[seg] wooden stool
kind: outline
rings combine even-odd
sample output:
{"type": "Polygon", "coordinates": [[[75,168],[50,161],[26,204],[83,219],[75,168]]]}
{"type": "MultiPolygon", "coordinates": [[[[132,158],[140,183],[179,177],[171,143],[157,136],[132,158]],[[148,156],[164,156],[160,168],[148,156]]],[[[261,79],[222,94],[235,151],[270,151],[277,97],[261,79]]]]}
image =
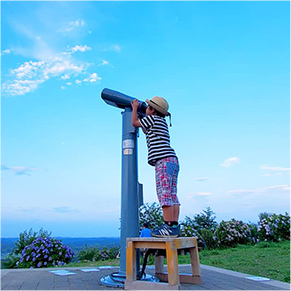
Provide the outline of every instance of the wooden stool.
{"type": "Polygon", "coordinates": [[[129,289],[131,290],[138,289],[155,290],[159,289],[170,290],[178,290],[180,286],[180,282],[184,283],[201,284],[200,270],[198,250],[197,239],[193,237],[165,238],[127,238],[126,261],[126,276],[125,289],[129,289]],[[158,283],[147,281],[137,280],[136,259],[136,250],[141,248],[150,249],[159,249],[166,250],[167,268],[168,273],[164,273],[163,268],[163,256],[155,257],[155,276],[159,278],[162,281],[168,281],[168,284],[164,283],[158,283]],[[178,250],[182,249],[189,249],[191,261],[192,274],[179,274],[178,263],[178,250]]]}

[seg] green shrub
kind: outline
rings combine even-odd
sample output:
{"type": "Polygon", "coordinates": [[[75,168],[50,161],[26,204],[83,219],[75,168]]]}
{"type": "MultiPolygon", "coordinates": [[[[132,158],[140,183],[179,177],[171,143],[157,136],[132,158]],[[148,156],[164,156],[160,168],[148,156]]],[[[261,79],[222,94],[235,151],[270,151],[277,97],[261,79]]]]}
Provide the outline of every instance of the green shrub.
{"type": "Polygon", "coordinates": [[[85,248],[80,250],[77,257],[78,257],[78,260],[83,261],[95,261],[99,260],[99,249],[96,247],[85,247],[85,248]]]}
{"type": "Polygon", "coordinates": [[[142,228],[144,223],[148,224],[150,229],[155,229],[161,226],[164,222],[162,210],[159,204],[155,202],[156,203],[149,204],[149,203],[142,205],[139,209],[139,217],[140,231],[142,228]]]}
{"type": "Polygon", "coordinates": [[[217,242],[218,247],[234,247],[238,245],[239,244],[245,244],[251,240],[251,236],[250,238],[251,232],[249,226],[243,222],[233,219],[229,221],[226,221],[222,220],[222,221],[218,226],[215,231],[215,237],[214,237],[217,242]]]}
{"type": "Polygon", "coordinates": [[[74,255],[72,251],[68,246],[64,246],[61,241],[50,237],[51,233],[46,231],[41,228],[39,232],[36,232],[31,229],[28,231],[26,230],[19,235],[19,239],[15,242],[15,246],[10,254],[3,260],[2,265],[3,268],[30,268],[49,267],[57,265],[62,265],[66,263],[70,262],[74,255]]]}
{"type": "Polygon", "coordinates": [[[191,218],[189,216],[185,216],[185,220],[180,224],[184,226],[184,227],[188,227],[189,230],[191,228],[197,231],[199,231],[201,229],[209,229],[213,231],[214,231],[218,224],[217,223],[215,220],[214,212],[209,208],[211,207],[207,207],[206,210],[204,210],[199,214],[196,215],[191,218]]]}
{"type": "Polygon", "coordinates": [[[112,247],[114,248],[110,248],[109,251],[109,259],[116,259],[119,253],[120,249],[119,247],[112,247]]]}
{"type": "Polygon", "coordinates": [[[265,215],[261,220],[258,226],[259,237],[261,241],[262,240],[279,242],[282,240],[290,240],[290,217],[288,213],[286,211],[285,215],[281,214],[277,215],[278,214],[273,214],[265,215]]]}
{"type": "Polygon", "coordinates": [[[217,243],[215,239],[214,241],[214,231],[213,231],[210,229],[201,229],[199,232],[200,236],[202,240],[205,243],[205,247],[208,249],[215,249],[217,247],[217,243]]]}
{"type": "Polygon", "coordinates": [[[20,260],[21,256],[20,254],[16,254],[13,253],[9,254],[6,258],[2,259],[1,260],[1,268],[4,269],[10,269],[17,268],[17,265],[16,265],[19,260],[20,260]]]}
{"type": "Polygon", "coordinates": [[[78,260],[83,261],[103,261],[116,258],[119,252],[119,248],[117,247],[115,247],[108,250],[105,246],[101,251],[96,247],[86,247],[78,252],[78,260]]]}
{"type": "Polygon", "coordinates": [[[181,224],[181,236],[187,237],[191,237],[193,236],[198,238],[198,246],[204,248],[206,247],[211,249],[216,247],[216,242],[213,238],[215,229],[217,225],[217,223],[215,220],[214,212],[208,207],[202,212],[194,216],[193,218],[186,216],[184,221],[181,224]]]}
{"type": "Polygon", "coordinates": [[[74,253],[69,246],[63,245],[61,241],[55,238],[47,237],[38,237],[29,245],[24,248],[21,253],[21,257],[16,264],[19,268],[37,268],[46,267],[61,266],[65,264],[70,262],[74,255],[74,253]]]}
{"type": "Polygon", "coordinates": [[[14,255],[21,254],[24,248],[29,245],[36,239],[39,237],[45,238],[46,237],[50,237],[51,233],[52,232],[44,231],[42,227],[39,232],[36,232],[31,228],[28,233],[27,230],[19,234],[19,238],[15,243],[16,247],[13,250],[14,255]]]}
{"type": "Polygon", "coordinates": [[[248,223],[247,225],[249,226],[250,234],[250,242],[251,244],[255,244],[259,242],[260,240],[259,238],[258,225],[254,223],[248,223]]]}

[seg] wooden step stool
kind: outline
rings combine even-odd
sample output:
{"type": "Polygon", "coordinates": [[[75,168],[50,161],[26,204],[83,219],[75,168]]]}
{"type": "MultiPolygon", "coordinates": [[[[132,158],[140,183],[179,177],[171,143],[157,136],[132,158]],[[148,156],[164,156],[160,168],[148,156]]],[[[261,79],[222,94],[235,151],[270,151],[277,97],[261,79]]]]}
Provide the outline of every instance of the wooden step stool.
{"type": "Polygon", "coordinates": [[[125,289],[135,290],[133,289],[154,290],[162,289],[167,290],[179,290],[180,286],[180,282],[184,283],[201,284],[200,270],[198,250],[197,238],[193,237],[165,238],[156,238],[152,237],[150,238],[127,238],[126,261],[126,276],[125,289]],[[155,257],[155,276],[157,277],[162,281],[168,281],[168,284],[164,283],[159,283],[147,281],[137,280],[136,259],[136,249],[157,249],[166,250],[167,267],[168,273],[164,273],[163,268],[163,256],[155,257]],[[188,249],[190,252],[192,274],[179,274],[178,263],[178,251],[183,249],[188,249]]]}

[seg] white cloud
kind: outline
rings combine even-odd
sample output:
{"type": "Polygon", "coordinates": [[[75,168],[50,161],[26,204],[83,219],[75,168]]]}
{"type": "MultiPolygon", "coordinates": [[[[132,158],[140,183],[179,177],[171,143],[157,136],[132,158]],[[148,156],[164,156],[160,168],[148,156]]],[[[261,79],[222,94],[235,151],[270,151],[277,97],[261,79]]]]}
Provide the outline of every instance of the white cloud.
{"type": "Polygon", "coordinates": [[[94,83],[92,82],[97,82],[97,81],[102,79],[103,78],[99,77],[97,73],[92,73],[89,77],[84,79],[83,81],[85,82],[89,82],[94,83]]]}
{"type": "Polygon", "coordinates": [[[37,79],[35,80],[14,80],[11,82],[7,83],[3,83],[3,91],[13,96],[24,95],[28,93],[37,89],[39,85],[45,81],[45,79],[37,79]]]}
{"type": "Polygon", "coordinates": [[[274,185],[276,186],[271,186],[263,188],[261,188],[250,190],[233,190],[228,192],[228,193],[233,194],[248,194],[259,193],[263,193],[272,191],[276,190],[283,191],[290,191],[290,186],[284,185],[274,185]]]}
{"type": "Polygon", "coordinates": [[[186,198],[192,200],[201,197],[211,196],[214,193],[208,192],[194,192],[196,193],[192,193],[188,194],[186,198]]]}
{"type": "Polygon", "coordinates": [[[257,222],[258,216],[261,212],[278,213],[290,212],[290,186],[282,184],[259,188],[249,189],[234,190],[226,192],[219,189],[211,195],[198,195],[198,193],[191,193],[187,195],[180,193],[180,199],[183,205],[181,214],[190,215],[201,210],[209,206],[215,213],[219,222],[221,219],[228,220],[233,218],[242,220],[246,222],[250,221],[257,222]]]}
{"type": "Polygon", "coordinates": [[[109,62],[105,60],[103,60],[101,65],[104,66],[105,65],[109,65],[109,62]]]}
{"type": "MultiPolygon", "coordinates": [[[[31,92],[37,89],[39,85],[51,78],[61,76],[61,79],[64,80],[69,79],[71,74],[75,75],[86,74],[86,68],[84,64],[76,64],[69,60],[64,57],[57,57],[59,56],[42,61],[34,62],[32,61],[26,62],[15,69],[10,70],[10,80],[4,82],[2,87],[4,92],[12,96],[21,95],[31,92]]],[[[90,77],[89,81],[92,82],[102,79],[96,75],[96,77],[93,73],[90,77]]]]}
{"type": "Polygon", "coordinates": [[[90,82],[96,82],[97,80],[101,80],[102,78],[97,75],[97,73],[94,73],[90,75],[90,82]]]}
{"type": "Polygon", "coordinates": [[[290,168],[276,167],[272,167],[264,165],[260,166],[259,168],[262,170],[268,171],[264,174],[264,176],[279,175],[283,175],[281,174],[290,172],[290,168]]]}
{"type": "Polygon", "coordinates": [[[66,72],[75,73],[80,73],[84,70],[84,66],[83,65],[79,65],[79,66],[73,63],[69,60],[59,57],[54,57],[53,59],[49,60],[46,64],[45,68],[44,68],[42,73],[46,76],[57,76],[66,72]]]}
{"type": "Polygon", "coordinates": [[[13,69],[9,72],[13,75],[18,79],[20,79],[24,77],[29,78],[35,77],[37,73],[40,69],[44,68],[45,62],[43,61],[36,62],[30,61],[31,62],[26,62],[17,68],[15,69],[13,69]]]}
{"type": "Polygon", "coordinates": [[[12,51],[12,49],[6,49],[2,51],[3,56],[5,54],[10,54],[12,51]]]}
{"type": "Polygon", "coordinates": [[[236,163],[239,163],[240,159],[241,158],[235,157],[231,157],[233,158],[229,158],[225,160],[221,165],[220,163],[220,166],[225,167],[229,167],[236,163]]]}
{"type": "Polygon", "coordinates": [[[82,82],[82,81],[77,79],[75,82],[77,84],[83,83],[82,82]]]}
{"type": "MultiPolygon", "coordinates": [[[[13,49],[15,53],[19,54],[25,57],[31,57],[39,61],[27,61],[12,69],[2,79],[2,94],[10,96],[24,95],[38,89],[41,84],[50,79],[54,78],[65,80],[71,79],[69,85],[74,83],[76,78],[85,82],[93,84],[102,79],[97,73],[89,74],[86,69],[92,64],[82,61],[82,62],[72,58],[72,54],[78,52],[85,52],[92,49],[86,45],[77,45],[67,49],[68,53],[57,52],[53,49],[39,36],[32,31],[24,27],[18,26],[19,32],[32,41],[30,47],[26,47],[13,49]]],[[[86,25],[84,20],[78,19],[68,23],[67,30],[71,30],[75,28],[82,28],[86,25]]],[[[79,84],[82,82],[77,80],[75,84],[79,84]]],[[[60,87],[63,89],[66,87],[62,86],[60,87]]],[[[3,51],[8,53],[8,50],[3,51]]]]}
{"type": "Polygon", "coordinates": [[[79,209],[75,209],[71,207],[63,206],[59,206],[61,207],[54,207],[52,208],[53,212],[60,213],[65,213],[63,214],[72,213],[80,213],[81,211],[79,209]]]}
{"type": "Polygon", "coordinates": [[[66,74],[66,75],[61,76],[61,79],[64,80],[70,79],[70,76],[66,74]]]}
{"type": "Polygon", "coordinates": [[[200,178],[195,178],[196,181],[206,181],[210,179],[207,177],[198,177],[200,178]]]}
{"type": "Polygon", "coordinates": [[[67,23],[61,28],[57,30],[57,32],[61,32],[64,33],[73,31],[73,30],[85,27],[85,23],[86,24],[84,20],[80,19],[73,21],[71,21],[67,23]]]}
{"type": "Polygon", "coordinates": [[[85,25],[85,21],[83,20],[78,20],[74,21],[71,21],[70,23],[70,27],[84,27],[85,25]]]}
{"type": "Polygon", "coordinates": [[[120,52],[121,51],[121,47],[118,45],[114,45],[112,48],[113,51],[120,52]]]}
{"type": "Polygon", "coordinates": [[[102,51],[110,51],[121,52],[121,47],[119,45],[115,44],[109,47],[110,48],[106,48],[102,51]]]}
{"type": "Polygon", "coordinates": [[[32,168],[24,166],[8,166],[2,165],[1,168],[2,171],[6,170],[11,171],[15,173],[15,175],[31,175],[28,173],[32,171],[41,170],[38,168],[32,168]]]}
{"type": "Polygon", "coordinates": [[[83,46],[77,45],[75,47],[71,48],[71,52],[74,53],[78,51],[83,52],[90,50],[92,49],[86,45],[83,46]]]}
{"type": "Polygon", "coordinates": [[[198,192],[197,195],[202,196],[208,196],[213,194],[210,192],[198,192]]]}

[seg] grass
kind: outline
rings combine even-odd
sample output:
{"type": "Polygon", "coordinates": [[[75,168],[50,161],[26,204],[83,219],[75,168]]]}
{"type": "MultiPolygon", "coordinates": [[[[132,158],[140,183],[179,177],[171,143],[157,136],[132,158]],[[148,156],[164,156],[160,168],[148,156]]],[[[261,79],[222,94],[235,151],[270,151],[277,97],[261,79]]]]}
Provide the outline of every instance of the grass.
{"type": "MultiPolygon", "coordinates": [[[[240,245],[235,248],[218,250],[204,250],[199,253],[200,263],[207,265],[249,274],[257,276],[261,276],[280,281],[290,283],[290,241],[285,241],[280,243],[274,243],[262,242],[254,246],[240,245]]],[[[180,258],[179,263],[181,264],[190,262],[189,254],[180,258]]]]}
{"type": "MultiPolygon", "coordinates": [[[[240,245],[235,248],[210,250],[204,250],[199,253],[200,263],[207,265],[235,271],[249,274],[251,275],[265,277],[276,280],[290,283],[290,241],[283,241],[285,242],[276,243],[262,242],[254,246],[240,245]]],[[[114,260],[100,261],[94,262],[72,263],[65,265],[68,267],[93,267],[109,265],[112,266],[119,266],[119,259],[114,260]]],[[[190,258],[189,254],[184,256],[179,256],[179,264],[190,264],[190,258]]]]}
{"type": "Polygon", "coordinates": [[[88,267],[108,266],[119,266],[120,264],[120,263],[119,259],[113,259],[115,260],[98,261],[92,262],[92,261],[74,262],[73,262],[66,264],[66,267],[75,267],[79,268],[88,267]]]}

